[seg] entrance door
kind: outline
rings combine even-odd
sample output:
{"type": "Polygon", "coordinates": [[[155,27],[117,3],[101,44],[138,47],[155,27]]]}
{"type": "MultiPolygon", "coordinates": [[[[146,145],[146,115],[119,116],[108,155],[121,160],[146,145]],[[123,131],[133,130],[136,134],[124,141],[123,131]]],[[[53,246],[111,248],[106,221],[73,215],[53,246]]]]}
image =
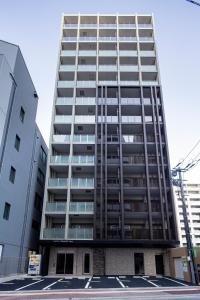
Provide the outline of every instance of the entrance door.
{"type": "Polygon", "coordinates": [[[66,253],[65,268],[65,274],[73,274],[74,257],[74,254],[72,253],[66,253]]]}
{"type": "Polygon", "coordinates": [[[184,275],[183,271],[182,258],[176,258],[174,259],[175,273],[175,277],[178,279],[183,279],[184,281],[184,275]]]}
{"type": "Polygon", "coordinates": [[[57,259],[56,270],[56,274],[73,274],[74,256],[74,254],[72,253],[57,253],[57,259]]]}
{"type": "Polygon", "coordinates": [[[155,255],[156,270],[156,274],[159,275],[164,275],[164,268],[163,255],[155,255]]]}
{"type": "Polygon", "coordinates": [[[64,274],[65,272],[65,253],[57,253],[57,259],[56,270],[56,274],[64,274]]]}
{"type": "Polygon", "coordinates": [[[134,253],[135,270],[135,275],[143,275],[144,273],[144,254],[142,253],[134,253]]]}

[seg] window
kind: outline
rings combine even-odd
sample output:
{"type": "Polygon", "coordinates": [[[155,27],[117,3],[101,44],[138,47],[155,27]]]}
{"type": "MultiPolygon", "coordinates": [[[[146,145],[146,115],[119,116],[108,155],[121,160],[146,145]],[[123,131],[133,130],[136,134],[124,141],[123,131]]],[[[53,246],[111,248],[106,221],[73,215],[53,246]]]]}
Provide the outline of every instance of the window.
{"type": "Polygon", "coordinates": [[[0,244],[0,261],[1,263],[3,252],[3,246],[4,245],[0,244]]]}
{"type": "Polygon", "coordinates": [[[37,231],[39,232],[40,230],[40,223],[37,221],[33,219],[32,220],[32,228],[37,231]]]}
{"type": "Polygon", "coordinates": [[[80,96],[84,96],[85,94],[84,90],[80,90],[80,96]]]}
{"type": "Polygon", "coordinates": [[[8,220],[9,219],[10,209],[11,205],[10,204],[6,202],[4,208],[3,219],[8,220]]]}
{"type": "Polygon", "coordinates": [[[11,166],[9,179],[10,181],[10,182],[14,183],[16,174],[16,169],[12,166],[11,166]]]}
{"type": "Polygon", "coordinates": [[[35,193],[35,198],[34,205],[35,209],[37,209],[40,213],[42,210],[42,199],[38,193],[35,193]]]}
{"type": "Polygon", "coordinates": [[[38,171],[37,178],[38,183],[43,186],[45,181],[45,177],[43,173],[39,167],[38,171]]]}
{"type": "Polygon", "coordinates": [[[19,151],[20,145],[20,138],[17,134],[16,136],[15,139],[15,148],[18,152],[19,151]]]}
{"type": "Polygon", "coordinates": [[[47,159],[47,155],[45,151],[41,145],[40,152],[40,157],[43,163],[46,164],[47,159]]]}
{"type": "Polygon", "coordinates": [[[25,112],[23,108],[24,107],[21,107],[20,112],[20,119],[22,123],[24,122],[25,112]]]}

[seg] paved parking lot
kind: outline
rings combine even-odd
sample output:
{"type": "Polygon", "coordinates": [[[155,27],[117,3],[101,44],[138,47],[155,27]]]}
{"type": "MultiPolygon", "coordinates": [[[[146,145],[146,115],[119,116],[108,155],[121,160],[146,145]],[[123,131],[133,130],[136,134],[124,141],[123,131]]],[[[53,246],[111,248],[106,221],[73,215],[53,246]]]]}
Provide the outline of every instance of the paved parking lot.
{"type": "Polygon", "coordinates": [[[177,279],[176,280],[168,277],[154,276],[97,276],[82,278],[84,277],[64,277],[60,278],[42,277],[25,277],[25,278],[8,281],[9,282],[0,283],[0,292],[9,291],[23,291],[50,290],[89,289],[102,289],[113,288],[111,289],[120,288],[148,288],[152,287],[156,288],[161,287],[178,287],[189,286],[189,284],[177,279]]]}

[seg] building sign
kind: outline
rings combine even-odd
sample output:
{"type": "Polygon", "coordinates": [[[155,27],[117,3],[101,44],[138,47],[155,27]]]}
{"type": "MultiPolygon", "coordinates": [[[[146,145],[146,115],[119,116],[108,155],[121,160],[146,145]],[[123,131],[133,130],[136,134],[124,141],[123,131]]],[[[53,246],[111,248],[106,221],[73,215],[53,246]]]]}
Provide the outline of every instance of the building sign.
{"type": "Polygon", "coordinates": [[[30,255],[29,261],[28,272],[29,275],[40,275],[41,259],[41,255],[30,255]]]}

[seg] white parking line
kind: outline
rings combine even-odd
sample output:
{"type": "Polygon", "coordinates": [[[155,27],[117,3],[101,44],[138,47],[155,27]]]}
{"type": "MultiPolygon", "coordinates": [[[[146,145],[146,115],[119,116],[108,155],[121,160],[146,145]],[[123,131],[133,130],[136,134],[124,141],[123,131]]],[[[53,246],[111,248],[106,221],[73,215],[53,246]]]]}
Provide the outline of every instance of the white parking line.
{"type": "Polygon", "coordinates": [[[147,282],[148,282],[154,286],[157,287],[158,287],[160,286],[156,284],[150,280],[148,280],[144,277],[140,277],[147,282]]]}
{"type": "Polygon", "coordinates": [[[50,288],[50,287],[54,285],[58,282],[62,281],[62,278],[58,280],[43,288],[42,290],[46,290],[50,288]]]}
{"type": "Polygon", "coordinates": [[[116,279],[123,288],[125,288],[125,286],[122,282],[117,276],[116,279]]]}
{"type": "Polygon", "coordinates": [[[85,286],[85,290],[86,289],[88,288],[90,283],[92,279],[92,278],[93,277],[89,278],[85,286]]]}
{"type": "Polygon", "coordinates": [[[23,289],[29,286],[31,286],[36,284],[42,281],[44,281],[44,279],[38,281],[36,281],[32,283],[26,285],[15,290],[16,291],[22,290],[23,289]]]}
{"type": "Polygon", "coordinates": [[[166,279],[179,284],[185,286],[190,286],[188,285],[183,283],[170,278],[165,278],[167,277],[163,278],[166,279]]]}

